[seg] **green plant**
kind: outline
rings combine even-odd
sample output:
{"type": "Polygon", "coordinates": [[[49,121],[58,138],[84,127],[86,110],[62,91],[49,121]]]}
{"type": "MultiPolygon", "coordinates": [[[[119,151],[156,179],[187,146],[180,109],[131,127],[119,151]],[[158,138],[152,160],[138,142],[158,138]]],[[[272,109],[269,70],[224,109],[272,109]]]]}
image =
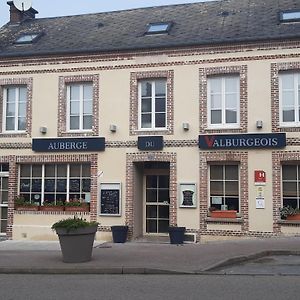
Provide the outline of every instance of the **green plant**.
{"type": "Polygon", "coordinates": [[[16,206],[22,206],[26,207],[26,206],[28,207],[33,206],[37,206],[37,204],[36,203],[32,203],[29,201],[25,200],[24,196],[20,195],[19,195],[15,198],[14,202],[16,206]]]}
{"type": "Polygon", "coordinates": [[[290,206],[283,206],[283,207],[278,210],[280,210],[280,214],[282,219],[286,219],[288,215],[289,216],[294,215],[300,213],[300,209],[298,208],[294,208],[290,206]]]}
{"type": "Polygon", "coordinates": [[[83,203],[79,201],[69,201],[71,202],[67,202],[66,201],[65,206],[78,207],[85,206],[89,205],[87,203],[83,203]]]}
{"type": "Polygon", "coordinates": [[[46,201],[43,203],[43,206],[51,207],[56,206],[64,206],[64,205],[63,201],[56,201],[56,203],[53,201],[50,202],[46,201]]]}
{"type": "Polygon", "coordinates": [[[51,228],[53,229],[51,230],[55,230],[59,228],[63,228],[67,230],[67,232],[71,230],[98,225],[98,222],[89,222],[84,219],[80,218],[79,218],[76,216],[73,217],[75,218],[70,218],[61,220],[53,224],[51,228]]]}

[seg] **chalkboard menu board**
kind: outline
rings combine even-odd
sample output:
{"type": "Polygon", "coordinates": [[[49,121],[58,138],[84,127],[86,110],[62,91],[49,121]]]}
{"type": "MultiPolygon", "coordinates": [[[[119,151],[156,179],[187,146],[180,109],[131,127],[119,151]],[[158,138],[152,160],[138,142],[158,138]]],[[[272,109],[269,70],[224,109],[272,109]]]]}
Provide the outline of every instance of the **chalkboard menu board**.
{"type": "Polygon", "coordinates": [[[120,184],[111,183],[104,183],[106,184],[101,184],[100,205],[100,214],[103,215],[120,216],[121,214],[120,207],[121,197],[121,191],[120,184]]]}
{"type": "Polygon", "coordinates": [[[180,194],[179,200],[180,202],[180,207],[191,208],[195,208],[196,206],[196,184],[194,183],[181,183],[179,188],[180,194]]]}

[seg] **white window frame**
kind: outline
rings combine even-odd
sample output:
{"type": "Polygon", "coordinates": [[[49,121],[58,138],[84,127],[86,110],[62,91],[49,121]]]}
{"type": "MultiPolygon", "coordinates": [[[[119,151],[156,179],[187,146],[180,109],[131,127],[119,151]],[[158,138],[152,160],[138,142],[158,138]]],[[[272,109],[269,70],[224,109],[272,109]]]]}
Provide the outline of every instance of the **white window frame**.
{"type": "MultiPolygon", "coordinates": [[[[241,212],[241,187],[240,168],[240,164],[215,164],[211,163],[213,164],[209,164],[208,173],[208,207],[212,206],[211,205],[211,197],[211,181],[210,177],[211,173],[211,166],[222,166],[223,172],[226,165],[227,166],[237,166],[238,170],[238,214],[242,213],[241,212]]],[[[220,180],[212,180],[215,181],[223,182],[223,189],[222,193],[223,193],[221,197],[226,197],[225,190],[225,183],[228,182],[234,182],[237,180],[226,180],[224,175],[224,177],[220,180]]],[[[226,202],[225,205],[227,205],[226,202]]]]}
{"type": "MultiPolygon", "coordinates": [[[[92,113],[92,127],[89,129],[83,129],[84,105],[84,101],[85,99],[83,98],[84,94],[83,92],[84,90],[84,85],[92,85],[93,88],[93,86],[92,82],[86,82],[82,83],[71,83],[67,85],[67,131],[70,132],[92,132],[93,128],[93,110],[92,113]],[[70,112],[71,102],[71,98],[70,88],[73,86],[79,86],[79,128],[77,129],[70,129],[70,120],[71,116],[70,112]]],[[[91,99],[93,105],[94,98],[91,99]]]]}
{"type": "Polygon", "coordinates": [[[283,119],[283,93],[282,76],[286,75],[283,73],[279,75],[279,116],[280,126],[283,127],[299,127],[300,125],[300,116],[299,112],[300,106],[300,102],[298,105],[299,93],[298,87],[300,84],[300,72],[296,72],[292,73],[286,73],[286,74],[291,75],[293,75],[294,79],[294,89],[289,91],[293,91],[294,95],[294,108],[295,114],[294,112],[295,121],[293,122],[284,122],[283,119]]]}
{"type": "Polygon", "coordinates": [[[26,104],[25,124],[25,129],[23,130],[18,130],[19,122],[18,124],[19,112],[20,92],[20,88],[26,88],[26,85],[12,85],[10,86],[5,86],[4,89],[3,94],[4,98],[3,105],[3,113],[2,124],[3,132],[8,133],[22,133],[26,132],[27,124],[27,108],[28,96],[26,92],[26,99],[25,106],[26,104]],[[14,129],[12,130],[8,130],[6,129],[7,109],[7,105],[8,89],[15,89],[15,104],[14,125],[14,129]]]}
{"type": "Polygon", "coordinates": [[[239,75],[228,75],[222,76],[216,76],[208,77],[207,82],[207,112],[208,129],[230,129],[234,128],[235,129],[240,127],[240,79],[239,75]],[[237,97],[237,108],[236,106],[237,118],[236,123],[226,123],[226,108],[225,97],[226,93],[225,86],[225,79],[230,77],[238,80],[238,87],[236,95],[237,97]],[[222,119],[221,117],[222,122],[218,124],[212,124],[211,121],[211,92],[210,94],[211,86],[211,79],[212,79],[215,78],[221,79],[221,101],[222,119]]]}
{"type": "Polygon", "coordinates": [[[168,101],[167,96],[167,80],[164,78],[156,78],[158,79],[148,80],[144,79],[139,81],[138,84],[138,129],[144,131],[163,131],[167,130],[167,105],[168,101]],[[165,112],[164,110],[165,116],[165,127],[155,127],[155,113],[156,115],[155,108],[155,92],[156,82],[160,80],[164,80],[165,84],[165,99],[166,97],[165,106],[165,112]],[[147,128],[142,127],[142,83],[146,81],[151,83],[152,90],[151,103],[152,112],[151,110],[151,127],[147,128]]]}

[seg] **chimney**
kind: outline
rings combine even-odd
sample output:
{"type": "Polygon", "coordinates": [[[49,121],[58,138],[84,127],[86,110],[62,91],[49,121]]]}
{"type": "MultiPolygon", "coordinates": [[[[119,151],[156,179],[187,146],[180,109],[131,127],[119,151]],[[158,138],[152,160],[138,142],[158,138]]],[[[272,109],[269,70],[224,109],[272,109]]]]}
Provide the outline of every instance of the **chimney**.
{"type": "Polygon", "coordinates": [[[16,24],[20,23],[25,20],[31,19],[35,19],[35,15],[39,12],[32,8],[26,11],[21,11],[16,8],[13,2],[14,1],[8,1],[7,3],[10,7],[10,19],[9,23],[12,24],[16,24]]]}

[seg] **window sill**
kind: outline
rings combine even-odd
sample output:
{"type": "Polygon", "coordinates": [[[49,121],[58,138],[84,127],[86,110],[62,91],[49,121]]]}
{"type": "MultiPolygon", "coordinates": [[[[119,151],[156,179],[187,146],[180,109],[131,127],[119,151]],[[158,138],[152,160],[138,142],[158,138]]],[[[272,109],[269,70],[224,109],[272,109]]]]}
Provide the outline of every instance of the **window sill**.
{"type": "Polygon", "coordinates": [[[207,223],[235,223],[236,225],[236,223],[240,224],[238,223],[243,223],[243,219],[241,217],[233,218],[217,218],[207,217],[206,220],[207,223]]]}
{"type": "Polygon", "coordinates": [[[285,220],[279,219],[277,223],[283,225],[300,225],[300,220],[285,220]]]}

